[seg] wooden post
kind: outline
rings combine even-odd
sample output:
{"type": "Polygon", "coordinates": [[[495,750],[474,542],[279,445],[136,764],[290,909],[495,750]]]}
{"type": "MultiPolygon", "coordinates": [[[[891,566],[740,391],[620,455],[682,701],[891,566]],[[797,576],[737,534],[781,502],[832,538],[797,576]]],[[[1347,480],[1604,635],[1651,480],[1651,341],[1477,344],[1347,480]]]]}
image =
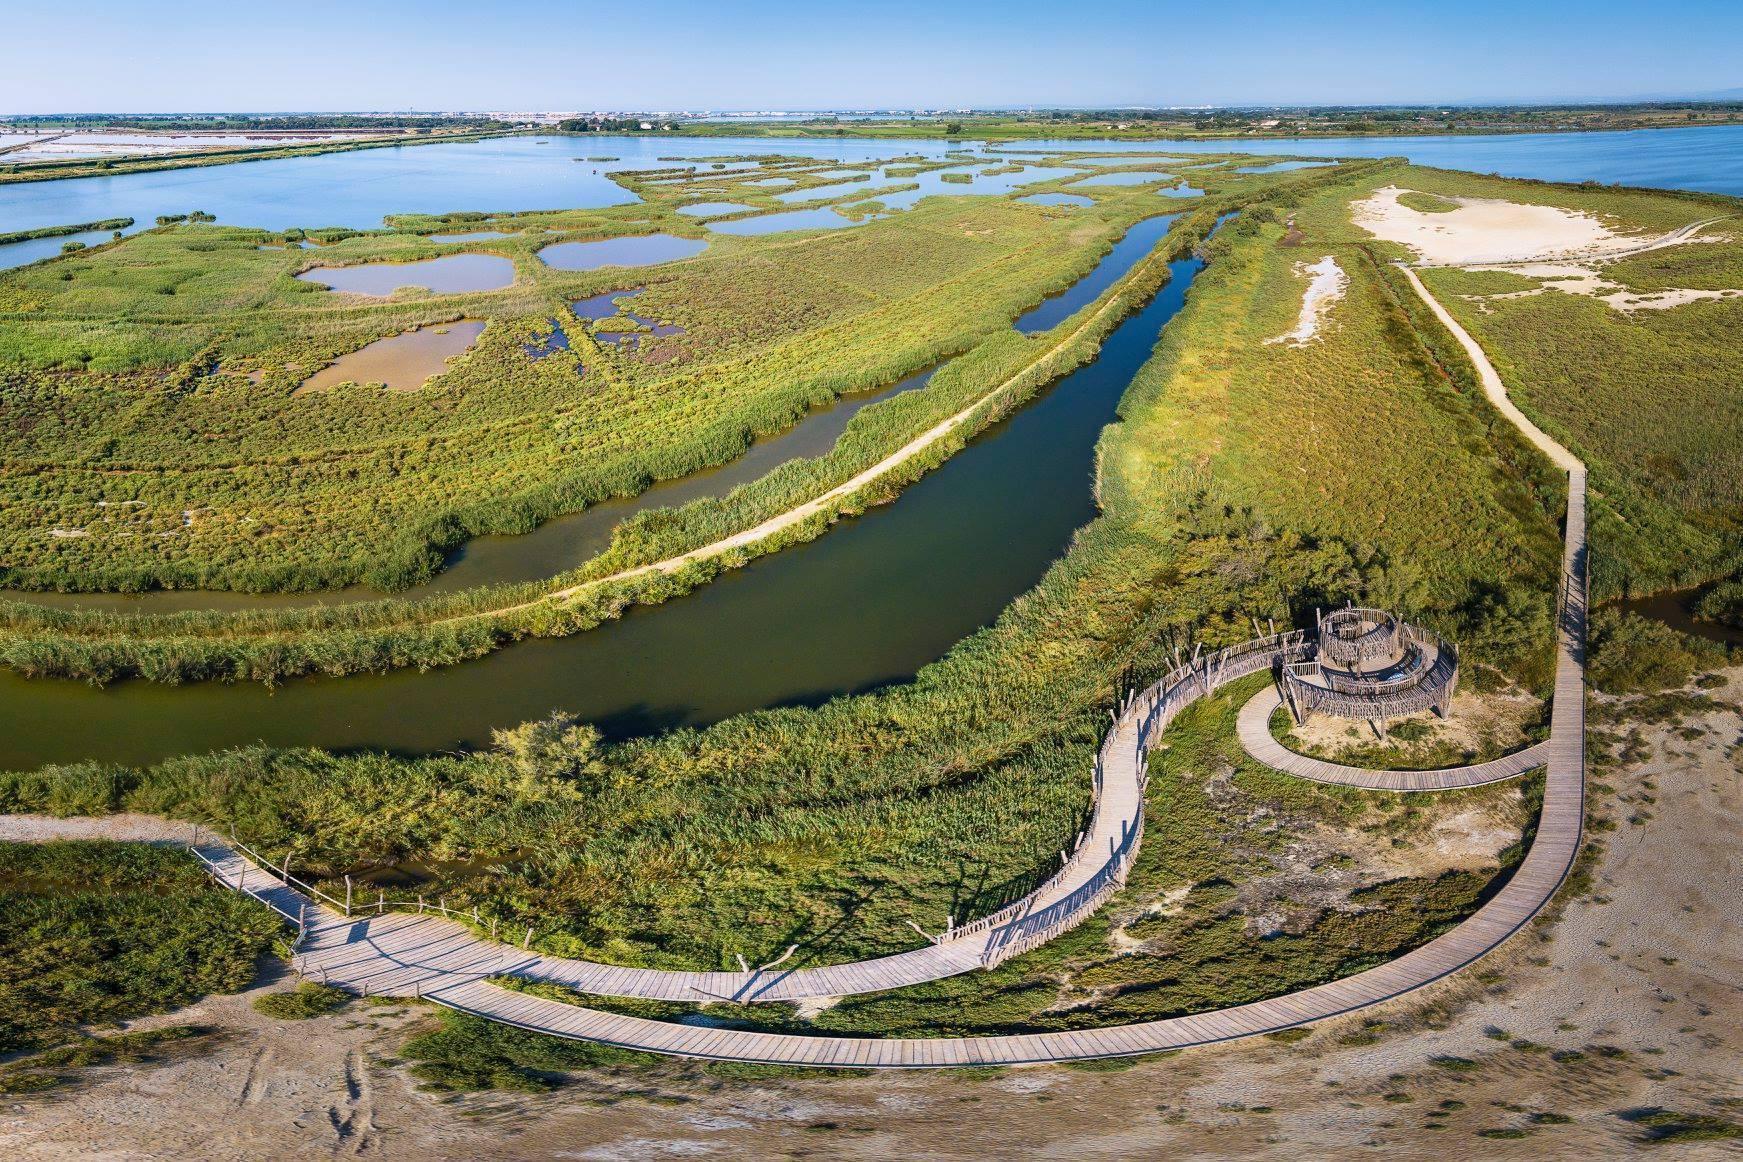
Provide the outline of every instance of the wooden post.
{"type": "Polygon", "coordinates": [[[523,949],[530,949],[530,940],[533,933],[533,930],[531,926],[527,927],[523,941],[523,949]]]}
{"type": "Polygon", "coordinates": [[[346,892],[344,910],[346,917],[350,917],[352,910],[352,905],[353,885],[351,875],[345,874],[344,879],[346,892]]]}
{"type": "Polygon", "coordinates": [[[378,902],[377,915],[383,914],[385,906],[385,894],[384,890],[378,890],[378,902]]]}
{"type": "Polygon", "coordinates": [[[288,869],[291,857],[291,852],[288,848],[282,864],[281,873],[281,877],[288,885],[289,881],[289,876],[288,869]]]}

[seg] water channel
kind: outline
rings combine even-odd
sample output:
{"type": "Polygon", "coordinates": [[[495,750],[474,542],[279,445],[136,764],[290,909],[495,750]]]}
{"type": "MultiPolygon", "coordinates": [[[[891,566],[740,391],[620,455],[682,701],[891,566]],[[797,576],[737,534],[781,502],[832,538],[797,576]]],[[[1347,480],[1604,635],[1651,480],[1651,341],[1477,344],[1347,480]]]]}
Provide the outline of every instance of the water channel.
{"type": "MultiPolygon", "coordinates": [[[[620,620],[572,637],[519,643],[482,659],[441,670],[291,681],[274,690],[251,684],[173,687],[133,680],[102,688],[67,680],[28,680],[0,672],[0,770],[82,759],[135,762],[253,742],[422,752],[486,743],[491,729],[565,708],[618,736],[707,722],[757,707],[803,704],[904,679],[992,618],[1017,594],[1033,585],[1095,511],[1091,487],[1092,448],[1132,377],[1183,300],[1199,263],[1191,258],[1171,264],[1172,281],[1110,334],[1099,356],[905,491],[899,500],[838,527],[814,542],[781,551],[663,606],[632,610],[620,620]]],[[[1149,251],[1134,244],[1108,256],[1086,279],[1110,281],[1149,251]]],[[[1154,241],[1161,231],[1147,222],[1139,227],[1154,241]]]]}

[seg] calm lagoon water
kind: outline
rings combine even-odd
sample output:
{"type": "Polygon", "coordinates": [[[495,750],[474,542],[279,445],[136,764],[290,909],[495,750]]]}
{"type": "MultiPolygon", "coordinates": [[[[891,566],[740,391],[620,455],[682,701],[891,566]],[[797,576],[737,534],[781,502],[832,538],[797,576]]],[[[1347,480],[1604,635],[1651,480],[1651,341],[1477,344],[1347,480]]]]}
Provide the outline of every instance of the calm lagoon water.
{"type": "Polygon", "coordinates": [[[674,235],[660,233],[656,234],[611,238],[594,241],[558,243],[539,250],[537,256],[552,268],[571,271],[583,271],[609,267],[635,267],[653,265],[690,257],[702,251],[708,244],[706,240],[685,238],[674,235]]]}
{"type": "MultiPolygon", "coordinates": [[[[224,223],[276,230],[330,226],[376,228],[389,213],[562,209],[633,203],[638,199],[609,178],[615,170],[669,167],[682,157],[707,170],[706,157],[739,154],[802,156],[839,163],[844,176],[855,164],[906,154],[940,161],[967,148],[945,140],[918,140],[600,137],[553,137],[544,145],[525,138],[391,148],[187,169],[0,186],[0,232],[126,216],[148,226],[157,215],[204,209],[224,223]]],[[[1016,143],[996,154],[1001,159],[1093,150],[1096,163],[1130,153],[1206,154],[1232,151],[1322,157],[1404,156],[1423,164],[1519,177],[1687,188],[1743,195],[1743,126],[1591,133],[1153,142],[1040,141],[1016,143]]],[[[1032,169],[1018,179],[1042,180],[1032,169]]],[[[972,192],[973,186],[935,192],[972,192]]]]}
{"type": "Polygon", "coordinates": [[[336,267],[316,267],[295,276],[300,280],[324,285],[335,291],[380,297],[388,296],[401,287],[419,287],[438,294],[493,290],[511,285],[515,277],[513,261],[505,257],[480,254],[455,254],[434,259],[403,263],[376,262],[336,267]]]}
{"type": "Polygon", "coordinates": [[[709,224],[707,229],[717,233],[742,236],[762,235],[784,231],[845,228],[862,224],[866,219],[856,221],[841,214],[831,206],[813,209],[782,212],[709,224]]]}
{"type": "Polygon", "coordinates": [[[1072,184],[1079,186],[1131,186],[1148,184],[1175,179],[1173,175],[1161,172],[1128,171],[1097,174],[1082,179],[1072,184]]]}

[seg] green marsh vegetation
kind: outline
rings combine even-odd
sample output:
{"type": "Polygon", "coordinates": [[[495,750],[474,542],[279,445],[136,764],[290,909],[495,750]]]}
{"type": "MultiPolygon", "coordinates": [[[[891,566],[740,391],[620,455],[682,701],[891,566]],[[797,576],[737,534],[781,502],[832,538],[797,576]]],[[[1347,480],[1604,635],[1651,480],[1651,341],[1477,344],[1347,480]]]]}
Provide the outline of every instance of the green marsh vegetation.
{"type": "MultiPolygon", "coordinates": [[[[455,662],[487,651],[514,637],[570,633],[599,623],[632,602],[656,602],[705,582],[722,568],[822,532],[838,513],[877,502],[954,452],[964,440],[1049,381],[1092,356],[1102,335],[1166,277],[1165,254],[1136,269],[1113,293],[1115,309],[1087,316],[1091,323],[1055,336],[1024,337],[1009,330],[1007,319],[1040,296],[1031,290],[1020,300],[1007,291],[981,332],[920,350],[920,364],[967,344],[967,350],[934,377],[930,388],[870,408],[856,418],[830,455],[788,464],[726,498],[644,513],[620,526],[611,548],[579,569],[544,584],[473,589],[433,599],[229,614],[119,615],[48,611],[19,602],[3,606],[4,660],[27,675],[64,674],[105,679],[133,672],[167,682],[216,677],[270,680],[302,673],[340,673],[455,662]],[[593,587],[553,603],[541,597],[717,540],[784,511],[875,463],[894,447],[979,399],[996,383],[1008,386],[984,405],[973,422],[845,503],[727,558],[694,563],[675,573],[654,573],[593,587]]],[[[921,225],[928,209],[950,214],[948,231],[977,236],[978,206],[935,202],[896,221],[921,225]]],[[[1221,203],[1199,207],[1177,230],[1176,254],[1208,229],[1221,203]]],[[[1145,217],[1156,208],[1128,196],[1107,198],[1107,213],[1145,217]]],[[[650,285],[633,308],[663,318],[674,314],[650,285]]],[[[1100,257],[1096,250],[1078,250],[1064,282],[1069,282],[1100,257]]],[[[884,372],[860,370],[873,383],[890,381],[914,367],[897,365],[884,372]]],[[[1103,228],[1093,221],[1069,227],[1073,238],[1099,238],[1103,228]]],[[[676,375],[692,396],[702,392],[702,371],[676,375]]],[[[732,284],[697,276],[711,295],[730,297],[732,284]]],[[[508,359],[526,365],[519,335],[505,346],[508,359]]],[[[886,244],[869,236],[851,248],[860,257],[886,244]]],[[[747,434],[739,429],[726,455],[742,449],[747,434]]],[[[491,336],[488,330],[466,365],[478,359],[491,336]]],[[[999,200],[999,215],[1023,208],[999,200]]],[[[836,382],[831,391],[868,385],[836,382]]]]}
{"type": "MultiPolygon", "coordinates": [[[[301,592],[363,582],[391,591],[430,576],[447,550],[473,534],[519,532],[548,517],[733,458],[754,437],[787,428],[811,405],[871,387],[1001,336],[1012,315],[1073,278],[1150,206],[1108,198],[1099,213],[1066,220],[1000,199],[940,203],[835,234],[716,239],[698,259],[657,268],[566,273],[547,268],[532,252],[554,241],[658,232],[703,236],[703,227],[672,212],[675,190],[661,202],[598,212],[491,217],[488,225],[517,234],[463,247],[513,258],[516,285],[490,293],[439,295],[410,291],[384,301],[330,293],[289,276],[312,265],[420,260],[463,251],[409,232],[345,235],[313,251],[258,249],[271,239],[255,231],[181,225],[0,278],[0,366],[9,398],[0,492],[11,520],[0,520],[1,582],[24,588],[135,590],[154,586],[301,592]],[[438,380],[411,394],[362,388],[291,399],[293,388],[322,365],[375,339],[467,316],[491,323],[476,347],[438,380]],[[577,335],[572,355],[532,362],[519,346],[567,315],[566,300],[644,284],[636,312],[681,323],[686,332],[645,348],[606,350],[577,335]]],[[[471,219],[409,221],[422,231],[471,219]]]]}
{"type": "Polygon", "coordinates": [[[184,1006],[208,994],[239,991],[254,979],[259,958],[271,950],[283,927],[278,917],[258,903],[218,887],[190,854],[176,849],[128,843],[58,842],[38,844],[0,843],[0,1054],[32,1053],[85,1042],[81,1026],[103,1025],[184,1006]]]}
{"type": "MultiPolygon", "coordinates": [[[[626,963],[729,968],[736,953],[760,962],[801,941],[812,964],[911,948],[910,919],[929,927],[986,913],[1043,879],[1083,824],[1090,762],[1117,693],[1190,637],[1215,645],[1249,638],[1253,616],[1292,621],[1346,597],[1395,604],[1460,639],[1470,659],[1531,683],[1546,682],[1559,494],[1526,454],[1510,461],[1506,433],[1457,371],[1435,360],[1433,342],[1388,293],[1383,269],[1362,267],[1346,204],[1375,174],[1357,169],[1282,185],[1207,244],[1211,262],[1128,393],[1098,452],[1102,511],[1035,589],[908,684],[823,705],[746,714],[711,727],[607,746],[589,727],[560,718],[504,732],[490,752],[422,758],[251,750],[173,760],[143,771],[78,765],[0,778],[0,802],[16,809],[143,810],[228,824],[270,853],[294,847],[293,867],[324,878],[407,860],[497,862],[497,872],[439,877],[427,889],[503,923],[532,925],[538,948],[626,963]],[[1262,343],[1289,328],[1300,302],[1299,249],[1278,246],[1291,212],[1312,240],[1332,243],[1355,283],[1318,348],[1262,343]],[[1378,465],[1333,454],[1320,438],[1355,406],[1376,418],[1378,465]]],[[[1429,926],[1463,914],[1493,877],[1441,882],[1376,890],[1374,956],[1416,938],[1414,907],[1429,926]]],[[[1347,818],[1360,804],[1280,786],[1306,818],[1347,818]]],[[[1244,946],[1224,916],[1203,935],[1206,965],[1244,946]]],[[[1159,800],[1149,824],[1159,831],[1206,808],[1183,790],[1181,803],[1159,800]]],[[[1295,965],[1306,975],[1341,972],[1329,935],[1295,965]]],[[[1221,758],[1183,764],[1195,781],[1216,776],[1221,758]]]]}
{"type": "MultiPolygon", "coordinates": [[[[699,1010],[712,1020],[745,1027],[855,1035],[950,1036],[1033,1033],[1153,1020],[1255,1001],[1356,972],[1396,957],[1458,922],[1502,883],[1523,856],[1542,791],[1536,780],[1444,795],[1390,795],[1308,784],[1264,769],[1247,759],[1233,733],[1237,710],[1266,679],[1256,676],[1192,708],[1172,726],[1152,768],[1144,846],[1125,888],[1093,919],[1045,946],[990,972],[976,972],[886,994],[847,997],[807,1021],[784,1005],[711,1005],[699,1010]],[[1522,841],[1459,866],[1438,866],[1432,857],[1413,875],[1377,852],[1404,852],[1423,844],[1438,820],[1471,811],[1521,833],[1522,841]]],[[[698,1011],[692,1006],[585,996],[553,986],[527,983],[526,992],[661,1020],[698,1011]]]]}
{"type": "Polygon", "coordinates": [[[33,230],[0,233],[0,246],[23,241],[101,230],[120,230],[133,225],[134,219],[129,216],[90,222],[38,228],[33,230]]]}

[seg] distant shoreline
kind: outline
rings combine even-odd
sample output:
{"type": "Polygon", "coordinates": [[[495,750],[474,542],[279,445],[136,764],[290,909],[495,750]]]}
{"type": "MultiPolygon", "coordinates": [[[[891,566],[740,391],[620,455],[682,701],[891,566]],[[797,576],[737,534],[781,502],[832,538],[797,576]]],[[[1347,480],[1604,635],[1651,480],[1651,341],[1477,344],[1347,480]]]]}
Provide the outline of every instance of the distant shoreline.
{"type": "Polygon", "coordinates": [[[468,131],[464,132],[370,137],[353,140],[336,140],[290,145],[268,144],[167,154],[56,159],[7,165],[0,154],[0,185],[40,181],[118,175],[389,147],[468,142],[509,135],[516,131],[468,131]]]}
{"type": "Polygon", "coordinates": [[[1086,143],[1155,142],[1329,141],[1346,139],[1413,140],[1432,137],[1559,136],[1654,129],[1716,128],[1743,125],[1743,107],[1693,122],[1649,121],[1591,124],[1495,124],[1451,127],[1421,123],[1365,129],[1336,124],[1306,129],[1295,126],[1237,130],[1184,130],[1176,125],[1133,123],[1015,121],[999,118],[932,119],[921,121],[704,121],[669,123],[650,129],[610,127],[592,131],[572,125],[418,133],[278,145],[271,144],[154,155],[57,159],[8,165],[0,153],[0,186],[25,182],[120,175],[401,146],[462,143],[509,137],[608,137],[791,140],[957,141],[1005,144],[1033,140],[1081,141],[1086,143]]]}

